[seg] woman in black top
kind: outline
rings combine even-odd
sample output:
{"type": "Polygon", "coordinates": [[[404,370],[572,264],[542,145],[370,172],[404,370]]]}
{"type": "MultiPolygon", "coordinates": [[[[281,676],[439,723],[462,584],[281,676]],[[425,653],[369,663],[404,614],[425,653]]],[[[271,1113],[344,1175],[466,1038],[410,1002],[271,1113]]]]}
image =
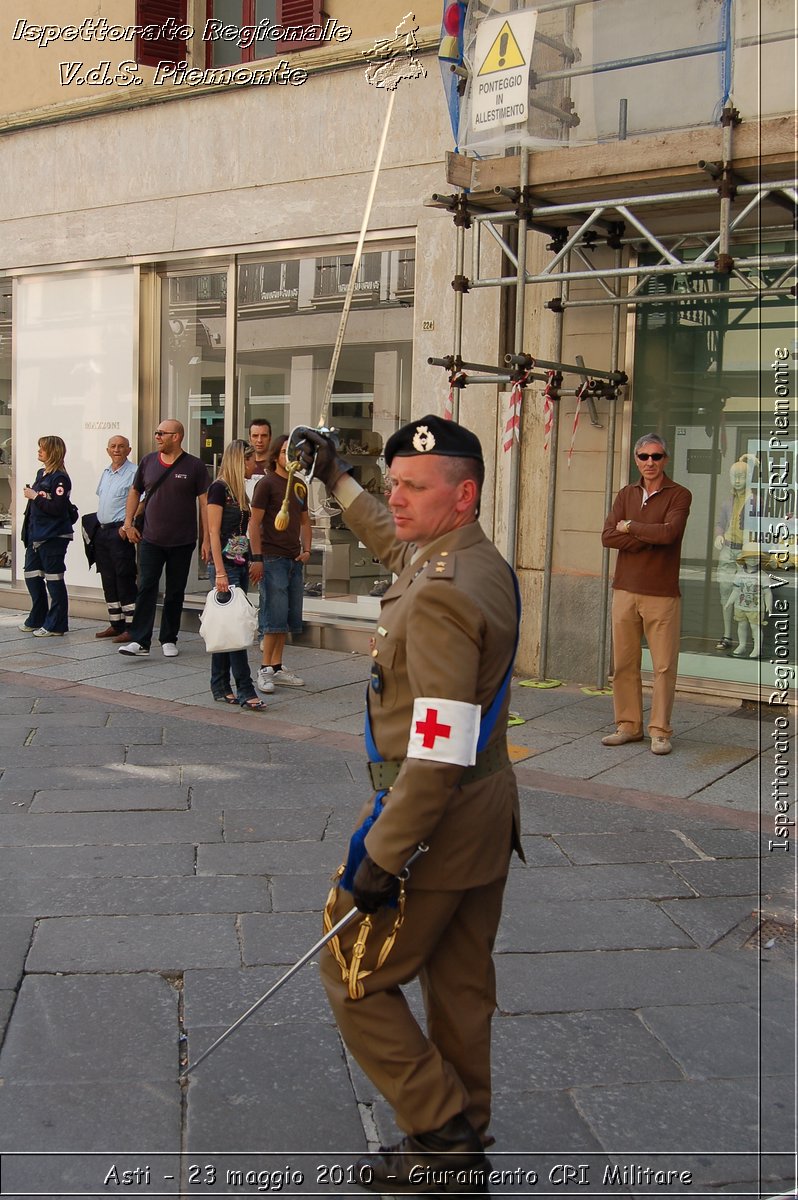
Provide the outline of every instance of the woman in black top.
{"type": "MultiPolygon", "coordinates": [[[[242,440],[236,439],[227,446],[223,455],[218,476],[207,492],[207,511],[211,553],[208,569],[210,584],[220,592],[227,592],[232,584],[246,591],[248,586],[249,548],[246,534],[250,513],[244,482],[250,477],[255,466],[254,449],[242,440]]],[[[239,705],[247,711],[262,712],[266,706],[258,699],[252,678],[246,649],[214,654],[211,658],[211,689],[214,700],[231,705],[239,705]],[[231,684],[231,671],[237,688],[234,694],[231,684]]]]}
{"type": "Polygon", "coordinates": [[[64,441],[57,435],[38,438],[38,458],[41,466],[32,485],[26,485],[22,492],[28,501],[22,527],[22,540],[26,549],[24,570],[25,580],[32,602],[30,614],[19,628],[38,637],[59,637],[68,631],[68,596],[65,580],[65,555],[73,534],[72,506],[70,501],[71,481],[64,467],[66,449],[64,441]]]}

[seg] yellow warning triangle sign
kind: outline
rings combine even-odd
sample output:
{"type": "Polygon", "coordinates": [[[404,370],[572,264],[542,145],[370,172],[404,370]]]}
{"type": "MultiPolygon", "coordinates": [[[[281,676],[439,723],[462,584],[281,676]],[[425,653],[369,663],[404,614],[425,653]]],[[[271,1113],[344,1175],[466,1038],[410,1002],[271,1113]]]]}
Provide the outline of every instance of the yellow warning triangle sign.
{"type": "Polygon", "coordinates": [[[480,76],[526,65],[524,57],[514,35],[509,21],[505,21],[499,33],[495,39],[478,73],[480,76]]]}

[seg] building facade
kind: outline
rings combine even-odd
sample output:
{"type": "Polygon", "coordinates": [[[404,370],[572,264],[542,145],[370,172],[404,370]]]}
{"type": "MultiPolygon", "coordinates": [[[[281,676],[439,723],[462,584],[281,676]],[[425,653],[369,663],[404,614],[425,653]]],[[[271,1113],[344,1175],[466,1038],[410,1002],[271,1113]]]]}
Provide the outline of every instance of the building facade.
{"type": "MultiPolygon", "coordinates": [[[[695,495],[682,562],[685,614],[680,678],[698,689],[753,696],[794,631],[769,621],[757,661],[715,647],[723,634],[722,570],[715,542],[729,504],[731,466],[745,460],[748,533],[763,549],[760,567],[786,581],[775,592],[794,594],[795,442],[792,238],[789,191],[745,192],[748,185],[790,180],[793,138],[790,4],[769,5],[765,35],[755,0],[734,4],[740,88],[731,95],[742,116],[731,141],[717,111],[718,87],[668,112],[648,104],[620,135],[617,95],[600,87],[608,44],[635,59],[637,0],[540,5],[536,43],[559,63],[590,62],[590,73],[551,81],[529,144],[511,127],[503,150],[452,152],[455,142],[439,71],[440,5],[418,4],[411,22],[402,6],[241,0],[101,0],[89,14],[79,0],[33,0],[23,17],[0,16],[8,69],[0,87],[0,428],[0,605],[23,605],[20,490],[35,469],[37,436],[61,434],[80,511],[90,512],[110,433],[130,436],[136,458],[152,449],[152,431],[164,416],[179,417],[187,428],[186,447],[214,470],[225,444],[262,415],[277,433],[318,421],[374,167],[392,103],[382,160],[328,413],[364,486],[383,492],[385,440],[405,419],[450,407],[481,436],[489,462],[481,520],[519,572],[525,605],[519,665],[526,674],[601,683],[612,669],[606,614],[611,567],[598,537],[612,495],[630,476],[630,448],[639,434],[657,428],[672,444],[672,471],[695,495]],[[548,362],[625,373],[629,381],[613,393],[576,391],[584,377],[565,373],[546,434],[545,372],[531,370],[514,409],[503,358],[518,351],[548,362]],[[449,357],[495,367],[496,381],[472,383],[475,373],[428,363],[449,357]],[[366,68],[400,65],[396,93],[367,81],[366,68]],[[731,263],[720,262],[711,239],[726,219],[731,263]],[[736,192],[723,209],[713,162],[736,192]],[[605,201],[626,200],[626,220],[614,210],[587,218],[605,201]],[[578,126],[548,119],[557,111],[581,114],[578,126]],[[520,412],[519,440],[506,436],[512,412],[520,412]]],[[[361,637],[376,613],[383,572],[313,489],[314,552],[308,570],[305,616],[320,638],[361,637]]],[[[75,544],[69,552],[67,578],[73,602],[99,611],[99,583],[75,544]]],[[[191,586],[199,603],[208,585],[197,560],[191,586]]],[[[662,35],[681,45],[683,20],[662,35]]],[[[706,2],[714,21],[729,6],[706,2]]],[[[674,76],[654,77],[666,96],[674,76]]]]}

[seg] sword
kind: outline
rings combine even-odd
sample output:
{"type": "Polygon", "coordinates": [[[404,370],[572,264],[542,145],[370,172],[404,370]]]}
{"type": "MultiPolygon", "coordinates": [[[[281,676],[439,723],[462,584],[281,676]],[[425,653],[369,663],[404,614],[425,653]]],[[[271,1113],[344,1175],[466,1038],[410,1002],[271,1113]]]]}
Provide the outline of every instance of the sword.
{"type": "MultiPolygon", "coordinates": [[[[331,929],[308,950],[247,1010],[224,1032],[190,1065],[178,1077],[180,1081],[184,1079],[204,1061],[307,963],[325,946],[357,917],[363,915],[359,909],[352,907],[331,929]]],[[[422,842],[396,877],[405,881],[409,877],[411,864],[421,855],[427,852],[429,848],[427,844],[422,842]]]]}

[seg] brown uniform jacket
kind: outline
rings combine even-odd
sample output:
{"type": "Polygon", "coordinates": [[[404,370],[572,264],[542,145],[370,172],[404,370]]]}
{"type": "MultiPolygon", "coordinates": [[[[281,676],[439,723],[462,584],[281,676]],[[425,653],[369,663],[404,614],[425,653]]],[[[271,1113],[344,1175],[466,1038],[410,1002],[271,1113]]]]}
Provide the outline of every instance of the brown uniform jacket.
{"type": "MultiPolygon", "coordinates": [[[[398,578],[384,594],[373,656],[381,672],[381,691],[368,690],[368,702],[373,738],[384,760],[404,759],[398,778],[385,799],[385,808],[367,836],[365,845],[371,858],[387,871],[398,872],[422,840],[431,848],[412,868],[413,887],[444,890],[480,886],[504,876],[513,847],[520,853],[518,795],[512,767],[460,787],[463,766],[406,757],[415,697],[443,698],[479,705],[483,715],[498,691],[514,650],[517,620],[515,595],[509,567],[476,522],[442,535],[411,562],[415,547],[396,539],[393,520],[383,504],[364,491],[344,513],[348,526],[398,578]]],[[[506,739],[509,688],[488,744],[493,746],[506,739]]],[[[363,806],[360,821],[372,810],[371,799],[363,806]]]]}

